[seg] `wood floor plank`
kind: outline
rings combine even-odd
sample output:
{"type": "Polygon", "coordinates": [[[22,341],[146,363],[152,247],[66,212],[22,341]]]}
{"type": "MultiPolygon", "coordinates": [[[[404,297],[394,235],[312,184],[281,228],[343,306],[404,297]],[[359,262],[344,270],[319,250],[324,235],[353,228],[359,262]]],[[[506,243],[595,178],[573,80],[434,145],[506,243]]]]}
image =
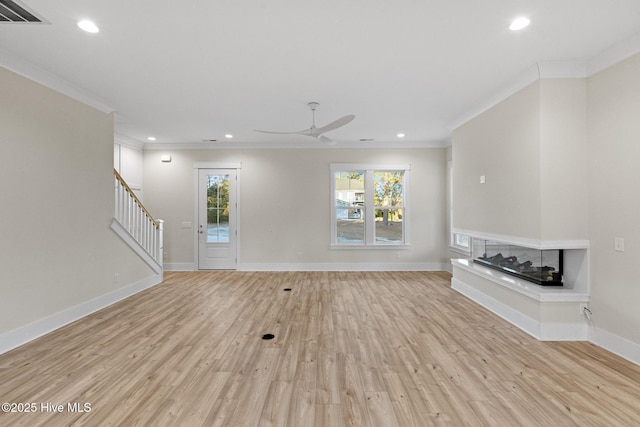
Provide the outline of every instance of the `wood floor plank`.
{"type": "Polygon", "coordinates": [[[339,376],[341,396],[340,401],[344,423],[347,426],[366,426],[371,425],[370,415],[366,403],[367,400],[358,364],[352,354],[338,354],[339,376]]]}
{"type": "Polygon", "coordinates": [[[344,426],[344,422],[341,411],[341,406],[337,404],[316,404],[315,409],[315,414],[314,425],[318,426],[335,427],[340,427],[344,426]]]}
{"type": "Polygon", "coordinates": [[[287,424],[292,399],[293,387],[292,381],[273,381],[270,385],[264,407],[259,422],[259,426],[263,427],[272,426],[283,426],[287,424]]]}
{"type": "Polygon", "coordinates": [[[113,305],[0,356],[0,398],[3,402],[36,403],[37,412],[1,412],[1,426],[99,425],[256,426],[501,426],[614,426],[640,425],[640,367],[587,342],[539,342],[451,289],[448,272],[211,272],[166,272],[164,283],[113,305]],[[74,412],[72,404],[90,404],[90,412],[74,412]],[[65,411],[46,410],[63,404],[65,411]],[[261,339],[268,332],[275,336],[270,340],[261,339]]]}
{"type": "Polygon", "coordinates": [[[398,427],[400,426],[394,412],[392,403],[387,393],[385,392],[378,391],[374,392],[366,392],[367,404],[368,411],[371,415],[371,426],[388,427],[398,427]]]}

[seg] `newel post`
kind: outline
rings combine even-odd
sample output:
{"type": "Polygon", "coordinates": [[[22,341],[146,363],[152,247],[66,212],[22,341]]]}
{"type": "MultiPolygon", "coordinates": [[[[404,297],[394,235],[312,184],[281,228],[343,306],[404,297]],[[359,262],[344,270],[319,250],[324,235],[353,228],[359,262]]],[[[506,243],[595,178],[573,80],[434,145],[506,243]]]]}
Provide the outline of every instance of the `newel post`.
{"type": "Polygon", "coordinates": [[[163,263],[163,228],[164,220],[158,219],[156,221],[158,225],[158,231],[157,229],[158,236],[157,243],[158,241],[157,252],[157,260],[162,267],[163,263]]]}

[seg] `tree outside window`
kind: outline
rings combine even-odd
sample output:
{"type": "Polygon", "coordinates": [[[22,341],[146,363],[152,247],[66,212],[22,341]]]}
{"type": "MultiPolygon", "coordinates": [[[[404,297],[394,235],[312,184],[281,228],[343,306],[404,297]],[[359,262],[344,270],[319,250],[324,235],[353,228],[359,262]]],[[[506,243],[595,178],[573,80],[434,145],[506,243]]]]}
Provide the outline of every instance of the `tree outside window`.
{"type": "Polygon", "coordinates": [[[374,171],[373,175],[374,179],[375,232],[375,240],[379,242],[403,243],[403,229],[402,225],[403,213],[403,206],[404,171],[374,171]]]}
{"type": "Polygon", "coordinates": [[[207,242],[228,242],[229,238],[228,234],[229,224],[229,175],[207,175],[207,242]]]}

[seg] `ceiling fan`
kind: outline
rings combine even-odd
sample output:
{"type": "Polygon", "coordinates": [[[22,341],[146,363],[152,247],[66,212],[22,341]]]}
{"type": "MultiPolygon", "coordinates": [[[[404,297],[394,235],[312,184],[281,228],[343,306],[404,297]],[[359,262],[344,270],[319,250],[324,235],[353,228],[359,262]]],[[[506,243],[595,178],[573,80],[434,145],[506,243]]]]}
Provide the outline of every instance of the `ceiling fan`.
{"type": "Polygon", "coordinates": [[[325,133],[343,126],[351,122],[355,117],[355,115],[347,115],[336,120],[322,127],[316,127],[315,122],[315,112],[319,105],[319,102],[309,102],[308,105],[312,112],[312,123],[311,127],[302,131],[294,132],[282,132],[274,131],[254,130],[257,132],[273,134],[297,134],[312,137],[322,142],[330,144],[335,144],[335,141],[323,135],[325,133]]]}

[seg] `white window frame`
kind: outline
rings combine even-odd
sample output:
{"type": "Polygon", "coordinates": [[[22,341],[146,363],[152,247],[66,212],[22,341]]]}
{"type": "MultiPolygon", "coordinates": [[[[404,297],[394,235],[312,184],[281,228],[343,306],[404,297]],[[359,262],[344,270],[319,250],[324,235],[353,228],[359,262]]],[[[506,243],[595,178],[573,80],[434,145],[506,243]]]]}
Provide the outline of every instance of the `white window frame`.
{"type": "Polygon", "coordinates": [[[410,164],[380,164],[358,163],[332,163],[330,166],[331,184],[330,188],[331,226],[330,248],[335,249],[390,249],[407,248],[409,244],[409,186],[410,164]],[[340,172],[356,172],[354,171],[365,172],[365,203],[364,208],[365,214],[365,241],[361,243],[346,243],[337,241],[337,225],[335,191],[335,173],[340,172]],[[403,203],[402,208],[403,214],[402,229],[403,243],[383,243],[375,241],[375,217],[374,212],[376,208],[374,204],[373,173],[385,171],[403,171],[403,203]]]}
{"type": "Polygon", "coordinates": [[[466,234],[458,233],[454,231],[451,235],[450,249],[463,254],[469,256],[471,255],[472,243],[472,238],[466,234]],[[467,245],[462,245],[464,244],[459,243],[459,238],[467,238],[467,245]]]}

